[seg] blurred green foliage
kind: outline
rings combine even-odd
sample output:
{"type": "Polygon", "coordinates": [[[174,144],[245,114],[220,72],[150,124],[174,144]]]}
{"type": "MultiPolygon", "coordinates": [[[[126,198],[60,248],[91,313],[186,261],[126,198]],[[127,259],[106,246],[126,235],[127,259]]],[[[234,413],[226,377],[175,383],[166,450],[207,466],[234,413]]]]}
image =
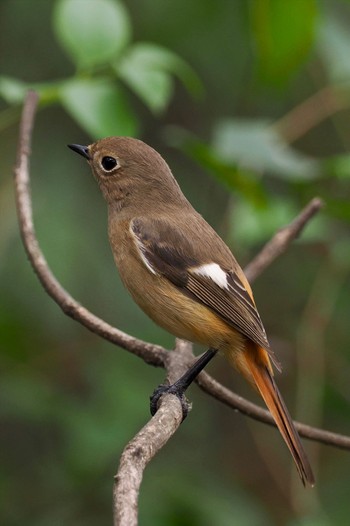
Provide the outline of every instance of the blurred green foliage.
{"type": "Polygon", "coordinates": [[[201,92],[201,85],[193,70],[178,55],[163,47],[149,42],[139,42],[134,45],[131,41],[131,22],[128,12],[122,3],[116,0],[89,1],[88,6],[86,0],[62,0],[56,2],[52,15],[53,28],[58,42],[73,62],[75,69],[73,76],[64,79],[37,83],[27,83],[20,79],[7,76],[0,76],[0,94],[4,100],[11,104],[21,103],[25,92],[30,86],[39,92],[42,106],[59,102],[82,128],[94,137],[123,134],[132,136],[137,134],[137,119],[125,96],[121,81],[133,91],[156,115],[167,107],[172,94],[174,75],[181,79],[193,93],[201,92]]]}
{"type": "MultiPolygon", "coordinates": [[[[163,153],[189,199],[228,242],[244,265],[276,230],[291,220],[313,195],[320,195],[327,205],[288,252],[270,267],[254,286],[256,298],[272,344],[284,367],[284,375],[277,379],[293,415],[311,424],[349,434],[349,296],[350,160],[349,148],[350,64],[350,5],[347,1],[284,0],[147,2],[107,0],[3,0],[0,4],[0,129],[2,145],[0,191],[0,316],[1,352],[0,411],[0,515],[2,525],[111,524],[111,487],[122,448],[148,418],[148,396],[163,377],[163,372],[149,368],[136,358],[104,342],[64,316],[41,289],[26,260],[18,235],[11,177],[21,105],[25,91],[31,86],[40,92],[40,108],[34,134],[32,176],[35,221],[40,243],[56,276],[79,301],[111,323],[136,336],[171,347],[174,339],[153,325],[135,306],[118,280],[108,245],[105,207],[87,168],[64,147],[69,142],[87,143],[107,135],[138,135],[163,153]]],[[[193,388],[194,410],[173,439],[147,469],[141,492],[140,512],[142,524],[179,526],[271,524],[294,526],[348,524],[348,480],[350,464],[349,453],[310,443],[306,444],[318,477],[315,490],[303,490],[277,432],[233,413],[193,388]]],[[[223,382],[252,399],[256,396],[218,358],[209,370],[223,382]]]]}

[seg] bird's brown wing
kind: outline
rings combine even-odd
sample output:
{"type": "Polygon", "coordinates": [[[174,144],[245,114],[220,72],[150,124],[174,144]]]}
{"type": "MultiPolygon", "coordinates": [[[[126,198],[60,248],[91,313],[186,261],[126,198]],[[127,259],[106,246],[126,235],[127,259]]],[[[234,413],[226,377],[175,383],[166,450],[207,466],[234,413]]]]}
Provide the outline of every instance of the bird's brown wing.
{"type": "MultiPolygon", "coordinates": [[[[253,300],[234,267],[237,264],[232,256],[232,268],[224,268],[215,261],[215,247],[208,247],[208,253],[207,258],[202,244],[200,254],[196,253],[196,244],[183,229],[176,227],[170,222],[163,219],[151,220],[144,218],[135,218],[131,224],[131,230],[135,238],[136,244],[142,258],[150,271],[166,278],[174,285],[190,296],[211,309],[229,324],[248,338],[268,351],[271,352],[264,328],[253,300]],[[215,275],[211,276],[210,272],[200,272],[204,267],[210,271],[213,267],[222,280],[217,280],[215,275]],[[214,253],[214,257],[209,255],[214,253]]],[[[239,268],[239,273],[243,272],[239,268]]]]}

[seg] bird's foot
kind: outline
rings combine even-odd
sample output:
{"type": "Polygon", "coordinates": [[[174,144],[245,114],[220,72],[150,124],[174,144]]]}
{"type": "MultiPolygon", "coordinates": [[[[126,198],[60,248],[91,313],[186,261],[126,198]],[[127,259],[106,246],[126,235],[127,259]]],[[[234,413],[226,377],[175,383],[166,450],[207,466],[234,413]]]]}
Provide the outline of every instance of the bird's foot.
{"type": "Polygon", "coordinates": [[[216,355],[217,351],[216,349],[210,349],[201,356],[195,362],[176,382],[170,385],[168,384],[160,384],[153,393],[150,398],[150,409],[152,416],[157,412],[159,399],[162,395],[166,393],[174,394],[180,401],[183,413],[183,422],[191,408],[191,404],[185,396],[185,392],[198,375],[215,355],[216,355]]]}
{"type": "Polygon", "coordinates": [[[158,409],[158,404],[160,399],[162,395],[167,394],[172,394],[176,396],[179,400],[181,404],[182,410],[182,421],[186,418],[192,406],[191,402],[186,398],[183,387],[178,385],[178,381],[173,384],[160,384],[154,391],[150,397],[150,411],[153,417],[158,409]]]}

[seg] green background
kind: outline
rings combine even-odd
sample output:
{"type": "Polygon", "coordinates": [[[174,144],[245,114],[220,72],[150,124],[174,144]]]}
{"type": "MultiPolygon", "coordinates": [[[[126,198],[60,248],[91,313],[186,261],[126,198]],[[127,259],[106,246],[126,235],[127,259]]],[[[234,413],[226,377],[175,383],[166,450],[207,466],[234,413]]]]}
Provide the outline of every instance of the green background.
{"type": "MultiPolygon", "coordinates": [[[[301,236],[254,284],[255,297],[273,347],[285,370],[276,378],[292,415],[306,423],[350,434],[349,401],[350,142],[349,127],[350,85],[350,3],[345,1],[277,0],[164,1],[64,0],[1,0],[0,5],[0,277],[1,281],[0,308],[0,516],[2,525],[100,525],[112,522],[112,485],[122,448],[149,418],[148,397],[165,375],[128,353],[105,342],[62,314],[42,289],[28,263],[18,235],[12,180],[21,103],[27,87],[36,87],[42,98],[34,133],[31,166],[35,224],[40,244],[55,275],[77,300],[106,321],[135,336],[172,348],[174,339],[147,319],[122,288],[108,246],[105,205],[87,165],[66,149],[66,143],[86,143],[111,134],[135,135],[159,150],[169,163],[185,194],[228,243],[244,267],[278,228],[288,223],[315,194],[324,198],[326,207],[301,236]]],[[[304,490],[277,431],[239,415],[192,387],[193,411],[177,433],[146,470],[140,497],[140,524],[158,526],[254,525],[323,526],[348,524],[350,453],[305,441],[317,479],[316,488],[304,490]]],[[[221,382],[255,402],[257,397],[218,356],[208,370],[221,382]]]]}

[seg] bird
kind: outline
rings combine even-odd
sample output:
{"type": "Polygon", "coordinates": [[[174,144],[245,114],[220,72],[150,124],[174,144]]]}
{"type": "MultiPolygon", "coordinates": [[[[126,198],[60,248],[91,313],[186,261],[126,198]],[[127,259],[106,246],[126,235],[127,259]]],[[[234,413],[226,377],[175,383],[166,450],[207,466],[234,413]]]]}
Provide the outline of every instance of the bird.
{"type": "Polygon", "coordinates": [[[213,351],[222,353],[233,367],[258,391],[272,415],[279,430],[291,454],[303,484],[313,486],[315,481],[311,467],[297,431],[274,379],[273,365],[279,370],[279,365],[271,348],[248,281],[230,249],[216,232],[193,207],[182,192],[167,163],[157,151],[139,139],[127,137],[107,137],[87,146],[72,144],[67,146],[86,159],[99,186],[108,208],[108,235],[114,259],[122,281],[134,300],[153,321],[176,337],[204,345],[213,351]]]}

